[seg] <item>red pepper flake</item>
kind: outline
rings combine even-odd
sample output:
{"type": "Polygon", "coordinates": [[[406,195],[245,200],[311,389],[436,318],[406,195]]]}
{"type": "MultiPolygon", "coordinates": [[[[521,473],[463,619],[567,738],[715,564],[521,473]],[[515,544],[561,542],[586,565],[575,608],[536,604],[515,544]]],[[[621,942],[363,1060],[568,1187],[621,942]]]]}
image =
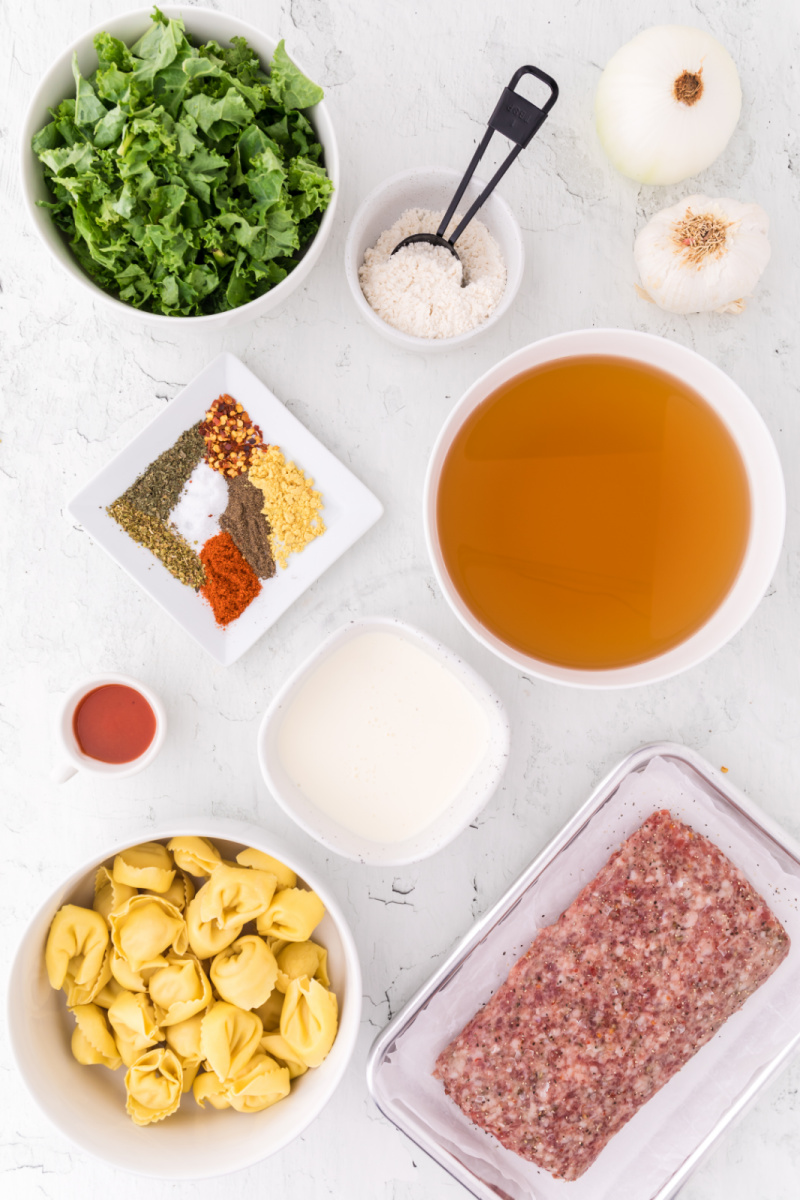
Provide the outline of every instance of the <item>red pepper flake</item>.
{"type": "Polygon", "coordinates": [[[263,442],[262,430],[253,423],[241,404],[227,394],[223,394],[214,401],[199,428],[206,444],[205,460],[213,468],[229,478],[234,478],[249,468],[253,450],[263,442]]]}
{"type": "Polygon", "coordinates": [[[210,605],[218,625],[224,627],[239,617],[261,590],[259,580],[235,544],[229,533],[221,532],[207,541],[200,553],[200,560],[205,570],[206,584],[199,591],[210,605]]]}

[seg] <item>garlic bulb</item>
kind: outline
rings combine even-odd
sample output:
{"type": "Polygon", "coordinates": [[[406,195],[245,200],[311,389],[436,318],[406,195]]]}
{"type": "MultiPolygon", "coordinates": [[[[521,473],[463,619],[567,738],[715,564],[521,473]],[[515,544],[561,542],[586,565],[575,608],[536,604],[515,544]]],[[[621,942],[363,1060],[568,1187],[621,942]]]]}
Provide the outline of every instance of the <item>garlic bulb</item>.
{"type": "Polygon", "coordinates": [[[666,311],[682,314],[709,311],[738,313],[744,309],[744,297],[751,294],[770,257],[768,234],[769,221],[766,212],[758,204],[743,204],[733,199],[712,199],[703,195],[693,195],[674,206],[661,211],[639,232],[634,245],[634,255],[646,296],[666,311]]]}
{"type": "Polygon", "coordinates": [[[653,184],[677,183],[706,169],[725,148],[737,124],[741,107],[741,90],[736,66],[723,46],[703,30],[681,26],[659,26],[644,31],[618,50],[605,68],[597,90],[595,112],[598,135],[610,160],[622,173],[637,181],[653,184]]]}

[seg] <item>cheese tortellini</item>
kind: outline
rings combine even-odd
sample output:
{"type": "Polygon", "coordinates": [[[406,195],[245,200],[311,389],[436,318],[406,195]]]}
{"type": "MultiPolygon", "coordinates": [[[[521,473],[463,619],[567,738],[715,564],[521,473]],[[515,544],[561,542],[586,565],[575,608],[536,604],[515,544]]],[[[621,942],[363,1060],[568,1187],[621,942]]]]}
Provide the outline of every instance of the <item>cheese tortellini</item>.
{"type": "Polygon", "coordinates": [[[66,905],[59,910],[50,927],[45,953],[45,964],[50,984],[55,989],[63,988],[68,992],[68,1006],[88,1003],[107,981],[103,976],[107,961],[106,952],[109,942],[108,926],[100,913],[74,905],[66,905]]]}
{"type": "Polygon", "coordinates": [[[190,1092],[200,1107],[259,1113],[288,1096],[292,1080],[321,1064],[337,1036],[338,1004],[329,982],[326,948],[309,938],[326,911],[318,896],[303,886],[292,869],[265,852],[251,848],[221,850],[205,837],[181,837],[162,842],[146,842],[122,851],[95,873],[93,908],[66,903],[53,917],[45,949],[45,965],[52,988],[63,989],[76,1024],[70,1039],[73,1059],[83,1066],[125,1067],[126,1109],[134,1123],[143,1127],[171,1116],[190,1092]]]}
{"type": "Polygon", "coordinates": [[[148,980],[156,968],[152,967],[146,968],[139,972],[133,970],[126,961],[119,954],[116,949],[112,948],[109,953],[109,963],[112,980],[120,989],[136,992],[147,992],[148,980]]]}
{"type": "Polygon", "coordinates": [[[112,976],[102,989],[98,992],[94,998],[93,1003],[98,1006],[104,1009],[109,1009],[115,1000],[122,991],[126,989],[112,976]]]}
{"type": "Polygon", "coordinates": [[[251,848],[247,848],[236,855],[236,862],[242,866],[255,868],[275,875],[278,889],[291,888],[296,887],[297,879],[296,873],[277,859],[263,852],[251,848]]]}
{"type": "Polygon", "coordinates": [[[311,934],[323,917],[325,910],[320,898],[312,891],[293,887],[278,891],[266,911],[257,918],[257,931],[264,936],[273,937],[288,941],[304,942],[308,940],[311,934]]]}
{"type": "Polygon", "coordinates": [[[127,1097],[126,1109],[136,1125],[143,1126],[162,1120],[178,1110],[183,1089],[183,1074],[180,1062],[171,1050],[161,1047],[140,1057],[129,1069],[125,1078],[127,1097]]]}
{"type": "Polygon", "coordinates": [[[172,852],[175,862],[180,869],[190,875],[201,878],[209,876],[221,863],[221,856],[218,850],[208,839],[194,836],[174,837],[167,844],[167,849],[172,852]]]}
{"type": "Polygon", "coordinates": [[[287,943],[276,955],[278,971],[276,985],[280,991],[285,993],[289,985],[293,980],[306,976],[317,980],[326,988],[330,988],[330,981],[327,974],[327,950],[312,941],[287,943]]]}
{"type": "Polygon", "coordinates": [[[114,1037],[109,1029],[102,1009],[94,1004],[76,1006],[71,1010],[76,1022],[71,1042],[72,1053],[78,1062],[84,1065],[103,1065],[112,1070],[116,1070],[122,1062],[114,1037]]]}
{"type": "Polygon", "coordinates": [[[201,890],[187,906],[185,917],[189,947],[194,954],[201,960],[213,957],[237,939],[242,931],[242,925],[232,925],[228,928],[220,928],[215,920],[204,921],[201,915],[201,890]]]}
{"type": "MultiPolygon", "coordinates": [[[[173,904],[182,914],[195,894],[195,889],[190,877],[182,871],[177,871],[174,879],[167,891],[163,893],[163,899],[173,904]]],[[[158,895],[160,894],[151,889],[146,889],[143,894],[158,895]]]]}
{"type": "Polygon", "coordinates": [[[195,1077],[192,1088],[194,1098],[201,1108],[205,1108],[207,1103],[217,1110],[226,1109],[231,1107],[227,1094],[225,1082],[219,1080],[213,1072],[205,1072],[195,1077]]]}
{"type": "Polygon", "coordinates": [[[318,1067],[331,1049],[336,1035],[338,1023],[338,1006],[335,994],[322,986],[317,980],[305,978],[293,980],[287,989],[280,1022],[280,1035],[299,1059],[309,1067],[318,1067]]]}
{"type": "Polygon", "coordinates": [[[126,884],[117,882],[107,867],[101,866],[98,870],[95,881],[95,895],[93,907],[108,922],[110,913],[117,910],[129,899],[137,894],[137,889],[126,884]]]}
{"type": "Polygon", "coordinates": [[[114,1001],[108,1010],[108,1020],[114,1031],[115,1039],[119,1054],[126,1066],[132,1065],[142,1053],[162,1040],[154,1009],[146,995],[142,993],[122,992],[114,1001]]]}
{"type": "Polygon", "coordinates": [[[116,882],[162,894],[169,890],[175,875],[174,861],[167,847],[155,842],[149,842],[128,849],[117,855],[114,861],[112,872],[116,882]]]}
{"type": "Polygon", "coordinates": [[[185,921],[178,909],[160,896],[136,895],[129,900],[117,911],[111,913],[109,920],[113,945],[118,954],[134,972],[140,972],[144,968],[152,968],[164,965],[163,952],[171,947],[177,954],[183,954],[188,947],[188,935],[185,921]]]}
{"type": "Polygon", "coordinates": [[[197,959],[193,956],[183,957],[169,956],[166,966],[156,969],[149,982],[149,993],[155,1008],[156,1018],[161,1029],[179,1023],[210,1007],[212,1000],[211,986],[208,977],[197,959]]]}
{"type": "Polygon", "coordinates": [[[194,1096],[200,1106],[205,1108],[206,1102],[216,1109],[233,1108],[239,1112],[252,1113],[261,1111],[289,1095],[291,1076],[288,1068],[282,1066],[269,1055],[258,1051],[234,1074],[223,1081],[212,1073],[197,1076],[193,1085],[194,1096]]]}
{"type": "Polygon", "coordinates": [[[260,1041],[260,1047],[288,1069],[290,1079],[298,1077],[308,1071],[308,1066],[289,1046],[278,1032],[264,1034],[260,1041]]]}
{"type": "Polygon", "coordinates": [[[201,1031],[201,1047],[204,1059],[220,1080],[224,1081],[245,1065],[253,1054],[263,1034],[263,1026],[258,1016],[224,1001],[218,1001],[211,1009],[202,1022],[201,1031]]]}
{"type": "Polygon", "coordinates": [[[182,1060],[201,1062],[203,1058],[201,1046],[201,1030],[204,1012],[199,1012],[192,1017],[167,1027],[165,1031],[166,1043],[182,1060]]]}
{"type": "Polygon", "coordinates": [[[281,1014],[285,997],[283,993],[276,987],[267,1001],[255,1010],[261,1020],[265,1033],[279,1031],[281,1014]]]}
{"type": "Polygon", "coordinates": [[[210,970],[211,979],[218,993],[223,999],[245,1010],[251,1010],[266,1002],[274,989],[278,975],[278,963],[263,939],[255,935],[249,935],[239,938],[214,958],[210,970]]]}
{"type": "Polygon", "coordinates": [[[235,867],[224,864],[217,868],[198,894],[200,916],[203,922],[215,921],[219,929],[240,928],[247,922],[258,918],[268,910],[277,886],[276,876],[267,872],[245,867],[235,867]]]}
{"type": "Polygon", "coordinates": [[[227,1081],[227,1097],[232,1108],[240,1112],[259,1112],[289,1095],[291,1078],[288,1068],[280,1066],[268,1053],[256,1052],[246,1064],[227,1081]]]}
{"type": "Polygon", "coordinates": [[[188,1019],[166,1027],[165,1032],[167,1045],[176,1055],[183,1069],[183,1091],[187,1092],[191,1089],[202,1062],[202,1055],[200,1035],[202,1022],[205,1012],[201,1011],[188,1019]]]}

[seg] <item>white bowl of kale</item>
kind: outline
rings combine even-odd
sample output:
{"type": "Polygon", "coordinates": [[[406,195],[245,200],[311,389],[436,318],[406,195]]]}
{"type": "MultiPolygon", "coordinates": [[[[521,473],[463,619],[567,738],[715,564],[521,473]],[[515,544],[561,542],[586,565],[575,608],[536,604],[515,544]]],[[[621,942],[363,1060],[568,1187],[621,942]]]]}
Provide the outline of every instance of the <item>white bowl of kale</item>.
{"type": "Polygon", "coordinates": [[[72,278],[119,313],[132,310],[150,323],[224,326],[244,322],[278,307],[311,272],[331,231],[339,179],[338,151],[333,126],[320,89],[294,65],[279,42],[228,14],[201,8],[182,9],[168,6],[161,11],[144,9],[107,20],[75,41],[49,69],[31,101],[22,135],[22,190],[32,222],[47,248],[72,278]]]}

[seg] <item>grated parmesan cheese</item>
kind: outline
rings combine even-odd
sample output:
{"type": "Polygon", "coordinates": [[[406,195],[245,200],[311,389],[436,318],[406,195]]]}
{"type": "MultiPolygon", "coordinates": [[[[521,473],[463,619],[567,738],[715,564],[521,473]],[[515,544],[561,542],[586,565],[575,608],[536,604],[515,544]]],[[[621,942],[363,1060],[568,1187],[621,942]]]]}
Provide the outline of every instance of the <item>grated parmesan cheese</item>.
{"type": "MultiPolygon", "coordinates": [[[[382,319],[400,331],[416,337],[438,339],[454,337],[472,330],[487,320],[505,291],[507,272],[499,246],[483,223],[474,219],[459,238],[456,247],[462,266],[444,246],[416,243],[391,254],[398,243],[411,234],[435,232],[444,214],[415,208],[405,211],[390,229],[381,234],[374,247],[366,250],[359,276],[362,291],[369,304],[382,319]],[[467,286],[462,287],[462,267],[467,286]]],[[[453,230],[461,218],[457,213],[448,229],[453,230]]]]}

